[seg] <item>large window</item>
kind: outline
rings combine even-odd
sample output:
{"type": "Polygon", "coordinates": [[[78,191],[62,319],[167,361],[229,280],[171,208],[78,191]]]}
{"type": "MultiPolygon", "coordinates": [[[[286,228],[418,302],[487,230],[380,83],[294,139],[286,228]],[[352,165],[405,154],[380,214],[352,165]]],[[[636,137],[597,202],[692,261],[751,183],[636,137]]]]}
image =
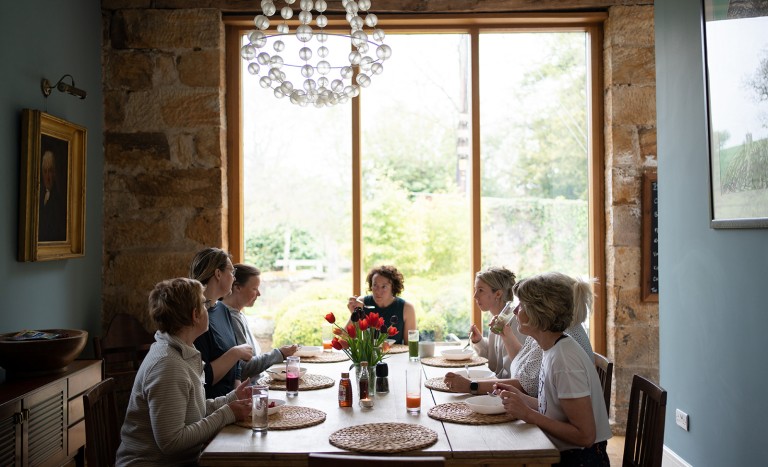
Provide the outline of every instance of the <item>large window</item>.
{"type": "MultiPolygon", "coordinates": [[[[603,277],[600,185],[592,175],[599,175],[599,125],[595,125],[593,81],[597,30],[589,18],[575,18],[572,24],[553,26],[544,20],[533,32],[529,22],[520,30],[513,20],[485,28],[451,25],[392,23],[386,39],[394,54],[385,64],[385,70],[354,102],[330,108],[299,107],[277,99],[249,76],[235,51],[229,50],[229,71],[238,77],[229,81],[229,106],[243,109],[228,116],[239,144],[229,144],[231,169],[240,173],[230,178],[233,254],[262,269],[262,296],[250,314],[266,337],[274,330],[272,346],[291,341],[319,344],[322,316],[329,311],[344,313],[347,296],[365,291],[364,274],[376,264],[394,264],[406,275],[404,297],[416,305],[419,328],[441,339],[450,333],[466,337],[470,322],[484,320],[471,300],[474,272],[490,265],[506,266],[521,277],[552,269],[575,275],[603,277]]],[[[231,50],[248,29],[232,25],[229,29],[231,50]]],[[[600,351],[602,324],[591,330],[600,351]]],[[[599,299],[595,316],[602,317],[599,299]]]]}

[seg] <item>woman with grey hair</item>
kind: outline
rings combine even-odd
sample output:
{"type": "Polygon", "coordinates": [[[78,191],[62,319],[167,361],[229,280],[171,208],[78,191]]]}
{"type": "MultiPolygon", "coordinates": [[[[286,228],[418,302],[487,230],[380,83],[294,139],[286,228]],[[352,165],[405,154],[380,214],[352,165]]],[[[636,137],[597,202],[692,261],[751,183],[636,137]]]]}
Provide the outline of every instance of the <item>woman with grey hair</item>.
{"type": "Polygon", "coordinates": [[[610,466],[606,446],[611,433],[600,381],[592,359],[576,340],[564,332],[573,322],[576,309],[591,303],[592,291],[591,281],[574,279],[561,273],[550,272],[522,280],[513,289],[521,302],[515,310],[521,332],[535,339],[542,351],[538,397],[531,397],[512,385],[498,383],[497,387],[507,414],[540,427],[560,451],[562,466],[610,466]]]}

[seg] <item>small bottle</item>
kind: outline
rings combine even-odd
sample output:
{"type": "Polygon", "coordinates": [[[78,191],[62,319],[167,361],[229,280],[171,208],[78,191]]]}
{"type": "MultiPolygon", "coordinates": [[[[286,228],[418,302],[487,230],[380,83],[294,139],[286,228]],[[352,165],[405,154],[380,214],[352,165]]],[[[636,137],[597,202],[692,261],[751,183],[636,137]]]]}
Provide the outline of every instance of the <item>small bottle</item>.
{"type": "Polygon", "coordinates": [[[368,361],[360,361],[360,375],[358,385],[359,383],[359,400],[369,399],[369,389],[368,366],[368,361]]]}
{"type": "Polygon", "coordinates": [[[388,372],[388,365],[383,362],[379,362],[376,366],[375,370],[376,372],[376,380],[375,387],[377,393],[389,393],[388,372]]]}
{"type": "Polygon", "coordinates": [[[352,407],[353,398],[351,382],[349,376],[349,372],[342,372],[338,390],[338,397],[339,407],[352,407]]]}

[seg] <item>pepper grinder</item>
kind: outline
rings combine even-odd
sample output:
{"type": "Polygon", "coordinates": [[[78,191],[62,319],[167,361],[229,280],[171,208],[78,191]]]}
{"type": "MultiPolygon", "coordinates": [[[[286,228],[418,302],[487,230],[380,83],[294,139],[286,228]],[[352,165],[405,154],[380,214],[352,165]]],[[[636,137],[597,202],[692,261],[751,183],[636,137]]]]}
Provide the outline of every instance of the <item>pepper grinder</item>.
{"type": "Polygon", "coordinates": [[[388,366],[385,362],[380,362],[375,366],[376,378],[376,382],[375,384],[377,393],[389,393],[388,370],[388,366]]]}

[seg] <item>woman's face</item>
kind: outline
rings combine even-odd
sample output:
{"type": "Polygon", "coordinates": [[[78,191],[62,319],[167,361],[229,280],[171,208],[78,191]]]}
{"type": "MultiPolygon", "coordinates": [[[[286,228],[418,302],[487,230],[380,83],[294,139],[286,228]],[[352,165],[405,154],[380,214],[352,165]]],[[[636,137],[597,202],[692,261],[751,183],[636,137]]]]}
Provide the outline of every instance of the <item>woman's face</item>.
{"type": "Polygon", "coordinates": [[[497,315],[500,312],[501,308],[493,305],[496,305],[500,303],[501,290],[494,292],[490,286],[479,278],[476,277],[473,297],[481,311],[488,311],[490,310],[493,315],[497,315]]]}
{"type": "Polygon", "coordinates": [[[259,276],[252,276],[243,284],[238,284],[233,287],[233,294],[236,294],[239,302],[243,304],[244,307],[252,307],[259,296],[261,295],[259,289],[261,280],[259,276]]]}
{"type": "Polygon", "coordinates": [[[229,295],[231,292],[234,279],[235,270],[231,261],[228,257],[224,269],[217,269],[214,274],[214,275],[208,282],[206,286],[206,295],[213,300],[229,295]]]}
{"type": "Polygon", "coordinates": [[[389,279],[378,274],[374,274],[371,287],[373,296],[376,302],[385,301],[393,298],[392,288],[392,284],[389,279]]]}
{"type": "Polygon", "coordinates": [[[518,323],[518,331],[525,335],[530,335],[530,331],[533,329],[528,325],[529,319],[525,310],[524,304],[521,301],[513,311],[518,323]]]}

